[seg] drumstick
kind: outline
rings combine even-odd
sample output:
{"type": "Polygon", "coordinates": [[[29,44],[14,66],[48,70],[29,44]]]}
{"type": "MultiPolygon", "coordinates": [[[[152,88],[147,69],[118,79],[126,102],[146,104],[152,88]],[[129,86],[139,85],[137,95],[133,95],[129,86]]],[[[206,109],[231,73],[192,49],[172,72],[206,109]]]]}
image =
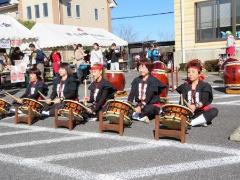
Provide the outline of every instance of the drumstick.
{"type": "MultiPolygon", "coordinates": [[[[38,100],[38,101],[42,102],[46,102],[49,100],[45,99],[43,100],[38,100]]],[[[52,100],[50,101],[48,102],[54,102],[56,101],[52,100]]]]}
{"type": "Polygon", "coordinates": [[[191,109],[189,104],[188,103],[184,98],[183,100],[184,102],[187,107],[191,109]]]}
{"type": "Polygon", "coordinates": [[[183,104],[183,96],[184,95],[180,94],[180,102],[182,106],[183,104]]]}
{"type": "Polygon", "coordinates": [[[4,94],[8,96],[17,101],[19,101],[21,98],[16,97],[5,91],[4,94]]]}
{"type": "Polygon", "coordinates": [[[48,98],[39,91],[38,92],[44,99],[45,100],[48,98]]]}
{"type": "MultiPolygon", "coordinates": [[[[87,82],[85,78],[84,83],[84,97],[88,96],[87,95],[87,82]]],[[[86,107],[86,102],[85,97],[83,102],[86,107]]]]}

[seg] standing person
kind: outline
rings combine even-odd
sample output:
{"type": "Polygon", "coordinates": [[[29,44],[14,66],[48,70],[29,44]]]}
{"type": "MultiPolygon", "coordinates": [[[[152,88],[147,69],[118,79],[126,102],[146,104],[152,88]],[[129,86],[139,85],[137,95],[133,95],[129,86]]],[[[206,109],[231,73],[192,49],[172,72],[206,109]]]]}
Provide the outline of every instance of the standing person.
{"type": "Polygon", "coordinates": [[[29,47],[32,52],[30,59],[31,60],[31,64],[32,64],[34,60],[36,63],[36,68],[37,68],[41,71],[41,75],[43,79],[44,73],[44,66],[45,58],[46,56],[42,50],[38,49],[36,49],[35,45],[31,43],[30,45],[29,43],[29,47]]]}
{"type": "Polygon", "coordinates": [[[194,116],[191,122],[191,126],[196,126],[198,125],[207,126],[207,124],[211,124],[212,120],[218,115],[218,109],[215,108],[211,106],[212,100],[213,102],[213,97],[212,88],[210,84],[204,81],[203,82],[204,78],[201,74],[202,68],[201,62],[198,60],[193,60],[187,63],[187,82],[181,85],[176,89],[179,94],[181,94],[188,104],[186,105],[194,112],[194,116]]]}
{"type": "Polygon", "coordinates": [[[159,61],[159,58],[160,54],[157,48],[156,44],[151,44],[151,45],[147,52],[147,56],[146,56],[149,61],[154,62],[159,61]]]}
{"type": "MultiPolygon", "coordinates": [[[[91,72],[93,76],[94,80],[91,84],[88,89],[90,90],[90,97],[85,97],[84,100],[88,102],[93,104],[91,109],[88,113],[97,115],[100,110],[102,110],[107,100],[112,99],[114,98],[114,94],[116,91],[116,90],[111,83],[104,79],[102,74],[103,69],[103,65],[101,64],[94,64],[91,68],[91,72]]],[[[96,120],[96,117],[94,117],[94,120],[96,120]]]]}
{"type": "Polygon", "coordinates": [[[57,48],[54,48],[51,54],[50,55],[50,61],[52,62],[52,66],[54,75],[55,76],[58,74],[60,66],[61,60],[61,54],[59,53],[57,48]]]}
{"type": "Polygon", "coordinates": [[[228,31],[226,32],[227,36],[226,50],[226,54],[230,57],[231,56],[235,56],[236,54],[236,42],[234,37],[231,32],[232,31],[228,31]]]}
{"type": "Polygon", "coordinates": [[[117,48],[116,50],[116,45],[114,42],[111,46],[110,51],[110,56],[111,64],[110,69],[113,70],[119,70],[119,62],[120,52],[117,48]]]}
{"type": "Polygon", "coordinates": [[[24,55],[23,51],[22,53],[19,47],[15,47],[10,57],[11,63],[13,65],[15,65],[15,60],[22,60],[24,56],[24,55]]]}
{"type": "Polygon", "coordinates": [[[99,47],[99,44],[98,43],[94,43],[93,46],[93,50],[91,52],[90,57],[90,61],[91,65],[96,64],[103,64],[103,56],[102,52],[99,47]]]}
{"type": "Polygon", "coordinates": [[[46,105],[43,112],[41,112],[45,115],[48,115],[53,116],[55,112],[55,109],[60,109],[64,106],[63,105],[62,101],[66,99],[69,100],[76,100],[78,96],[78,84],[76,79],[72,74],[72,70],[68,63],[62,63],[61,65],[60,63],[59,76],[56,77],[53,82],[52,92],[49,99],[46,100],[46,105]]]}
{"type": "Polygon", "coordinates": [[[149,123],[149,119],[154,119],[155,115],[159,114],[160,108],[160,97],[159,95],[161,91],[165,88],[166,88],[160,81],[151,75],[152,64],[142,60],[138,63],[138,68],[140,75],[133,80],[131,84],[131,89],[130,93],[128,97],[128,101],[132,103],[135,99],[136,104],[135,109],[136,113],[134,113],[133,119],[149,123]]]}
{"type": "Polygon", "coordinates": [[[81,83],[82,83],[84,75],[84,72],[85,68],[88,68],[84,66],[85,62],[84,57],[85,56],[87,55],[85,54],[83,49],[82,44],[78,44],[75,46],[74,53],[74,59],[75,59],[74,63],[76,67],[77,71],[77,76],[80,82],[81,83]]]}

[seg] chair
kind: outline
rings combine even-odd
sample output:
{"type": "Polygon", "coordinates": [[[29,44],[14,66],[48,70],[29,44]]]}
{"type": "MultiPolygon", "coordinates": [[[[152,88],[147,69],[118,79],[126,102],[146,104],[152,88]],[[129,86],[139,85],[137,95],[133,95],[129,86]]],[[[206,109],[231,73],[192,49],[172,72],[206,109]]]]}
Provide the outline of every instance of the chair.
{"type": "Polygon", "coordinates": [[[102,133],[105,131],[111,131],[118,132],[120,136],[122,136],[124,131],[124,114],[122,113],[120,114],[118,123],[117,124],[108,122],[104,123],[105,117],[102,111],[100,111],[99,114],[99,132],[102,133]]]}

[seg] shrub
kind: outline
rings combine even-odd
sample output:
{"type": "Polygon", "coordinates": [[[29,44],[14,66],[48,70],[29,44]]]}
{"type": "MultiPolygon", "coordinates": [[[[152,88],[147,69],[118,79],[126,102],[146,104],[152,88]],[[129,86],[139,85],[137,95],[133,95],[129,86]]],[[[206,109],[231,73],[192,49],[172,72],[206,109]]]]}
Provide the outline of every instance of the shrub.
{"type": "Polygon", "coordinates": [[[204,62],[204,64],[206,71],[211,72],[215,72],[219,71],[219,65],[218,64],[219,60],[217,59],[215,60],[209,60],[204,62]]]}

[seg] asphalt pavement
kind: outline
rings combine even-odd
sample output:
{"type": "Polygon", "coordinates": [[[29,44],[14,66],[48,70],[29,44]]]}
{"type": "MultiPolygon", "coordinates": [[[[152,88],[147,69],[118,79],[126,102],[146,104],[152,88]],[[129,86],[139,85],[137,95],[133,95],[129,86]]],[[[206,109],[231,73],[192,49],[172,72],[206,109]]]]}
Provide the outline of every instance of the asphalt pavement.
{"type": "MultiPolygon", "coordinates": [[[[153,136],[154,122],[152,121],[148,124],[138,122],[134,122],[130,128],[126,128],[122,137],[117,134],[112,132],[98,133],[98,122],[89,122],[76,126],[72,131],[62,128],[53,129],[53,117],[46,118],[38,121],[30,126],[23,124],[14,125],[14,117],[8,117],[0,120],[0,180],[16,180],[20,179],[29,180],[44,180],[49,179],[53,180],[80,179],[102,179],[106,180],[115,179],[130,179],[183,180],[187,179],[230,180],[236,180],[240,179],[240,146],[239,142],[230,141],[229,136],[240,124],[240,113],[239,109],[240,105],[240,95],[229,95],[224,93],[224,85],[217,73],[207,73],[207,81],[213,86],[214,98],[213,105],[219,109],[219,114],[208,127],[194,127],[189,130],[186,136],[186,143],[182,144],[177,140],[165,138],[156,141],[153,136]]],[[[131,82],[137,75],[137,71],[130,71],[125,73],[126,83],[125,89],[129,92],[131,82]]],[[[175,92],[169,91],[169,102],[174,103],[178,103],[179,99],[179,95],[175,92]]],[[[24,92],[23,88],[7,90],[18,97],[24,92]]],[[[84,94],[84,87],[82,84],[79,89],[79,95],[81,99],[84,94]]],[[[180,72],[179,84],[182,82],[186,74],[180,72]]],[[[7,97],[1,97],[9,101],[7,97]]]]}

